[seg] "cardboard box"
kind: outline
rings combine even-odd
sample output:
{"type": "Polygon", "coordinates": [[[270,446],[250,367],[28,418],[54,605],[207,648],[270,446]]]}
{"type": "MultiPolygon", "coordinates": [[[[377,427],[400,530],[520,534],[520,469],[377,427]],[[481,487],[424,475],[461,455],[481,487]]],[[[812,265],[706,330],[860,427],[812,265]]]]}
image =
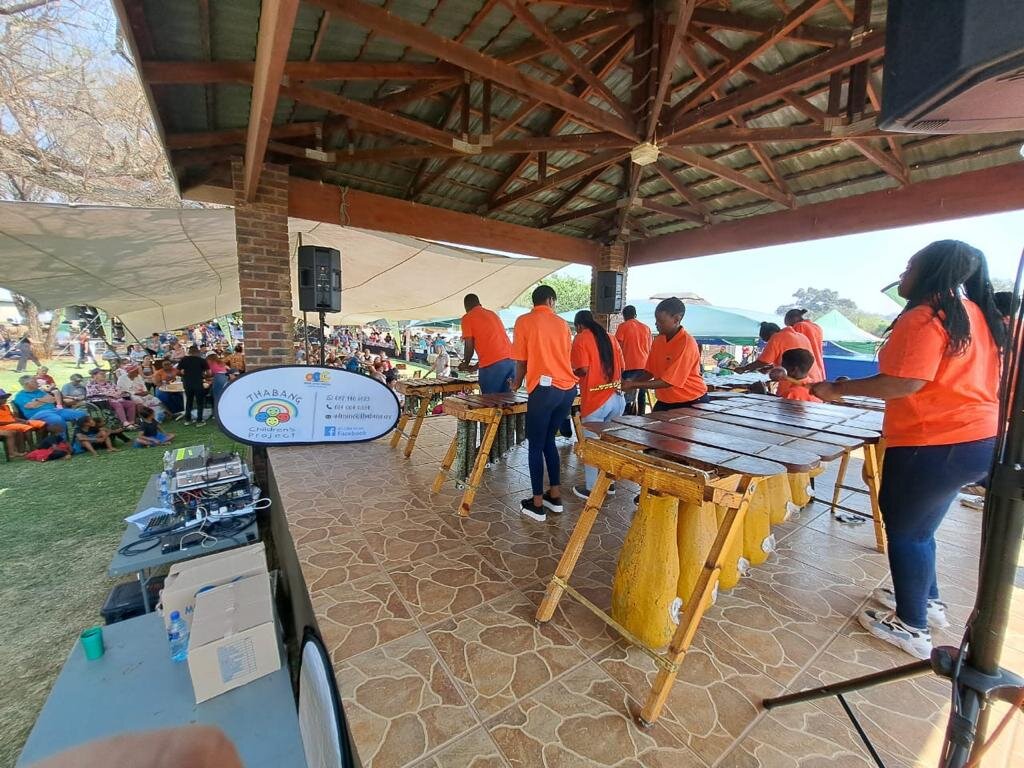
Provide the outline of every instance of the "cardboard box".
{"type": "Polygon", "coordinates": [[[165,622],[165,627],[169,625],[171,613],[177,609],[190,627],[197,594],[204,590],[225,584],[237,579],[267,573],[267,565],[264,544],[260,542],[251,545],[209,555],[173,565],[166,578],[158,609],[165,622]]]}
{"type": "Polygon", "coordinates": [[[245,578],[201,592],[196,598],[189,640],[188,661],[196,702],[202,702],[276,671],[281,665],[269,578],[267,573],[245,578]]]}

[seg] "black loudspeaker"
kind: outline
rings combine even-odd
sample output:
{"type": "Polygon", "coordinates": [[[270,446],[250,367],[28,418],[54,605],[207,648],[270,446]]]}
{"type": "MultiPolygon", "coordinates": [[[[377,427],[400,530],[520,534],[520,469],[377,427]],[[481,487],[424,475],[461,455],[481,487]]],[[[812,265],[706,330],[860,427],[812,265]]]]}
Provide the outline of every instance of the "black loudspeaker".
{"type": "Polygon", "coordinates": [[[1020,0],[888,0],[882,113],[878,125],[885,130],[925,133],[962,133],[1024,130],[1024,3],[1020,0]]]}
{"type": "Polygon", "coordinates": [[[298,275],[299,307],[300,311],[337,312],[341,311],[341,255],[338,250],[319,246],[299,246],[298,251],[298,275]]]}
{"type": "Polygon", "coordinates": [[[623,290],[624,277],[623,273],[615,271],[599,271],[596,276],[595,297],[593,311],[602,314],[611,314],[621,312],[624,303],[623,290]]]}

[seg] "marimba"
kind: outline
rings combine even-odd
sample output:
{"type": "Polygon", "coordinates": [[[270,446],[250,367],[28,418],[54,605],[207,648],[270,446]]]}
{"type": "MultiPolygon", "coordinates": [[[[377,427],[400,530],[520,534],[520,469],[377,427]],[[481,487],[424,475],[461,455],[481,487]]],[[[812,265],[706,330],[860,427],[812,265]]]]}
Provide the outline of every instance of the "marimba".
{"type": "Polygon", "coordinates": [[[660,670],[639,717],[642,726],[657,720],[717,585],[727,588],[736,583],[736,564],[742,553],[755,562],[766,560],[772,541],[770,525],[781,521],[777,507],[786,497],[774,494],[773,487],[787,492],[786,474],[813,472],[823,463],[846,455],[856,447],[875,445],[879,438],[877,431],[843,424],[860,419],[862,414],[833,413],[823,410],[805,413],[804,404],[763,397],[744,404],[738,396],[693,408],[661,412],[646,417],[624,416],[603,424],[585,424],[586,429],[599,435],[599,440],[584,440],[579,453],[583,461],[598,468],[598,477],[536,615],[538,623],[550,620],[563,594],[567,592],[655,660],[660,670]],[[611,616],[590,602],[568,583],[612,480],[627,479],[641,486],[640,504],[622,550],[613,587],[611,616]],[[634,545],[649,547],[645,568],[624,560],[637,557],[634,545]],[[681,608],[675,629],[667,617],[681,608]],[[640,622],[633,621],[628,608],[641,612],[640,622]],[[650,589],[651,580],[662,579],[658,589],[650,589]]]}
{"type": "Polygon", "coordinates": [[[705,373],[702,377],[710,390],[745,390],[758,385],[763,385],[769,382],[769,377],[765,374],[754,372],[749,373],[718,375],[705,373]]]}
{"type": "Polygon", "coordinates": [[[430,379],[420,378],[400,379],[394,383],[394,392],[404,395],[405,401],[401,417],[390,442],[391,448],[397,448],[403,435],[408,439],[404,454],[407,459],[412,453],[416,440],[434,397],[442,397],[458,393],[475,391],[478,387],[477,378],[439,377],[430,379]],[[416,417],[411,430],[407,435],[405,429],[409,420],[416,417]]]}
{"type": "MultiPolygon", "coordinates": [[[[456,416],[458,423],[456,433],[442,462],[432,487],[434,493],[439,492],[447,478],[452,477],[465,490],[458,510],[461,516],[468,516],[487,465],[501,458],[512,448],[526,440],[526,415],[528,394],[524,392],[464,395],[445,398],[443,405],[445,413],[456,416]]],[[[573,423],[578,437],[581,433],[578,417],[574,416],[573,423]]]]}

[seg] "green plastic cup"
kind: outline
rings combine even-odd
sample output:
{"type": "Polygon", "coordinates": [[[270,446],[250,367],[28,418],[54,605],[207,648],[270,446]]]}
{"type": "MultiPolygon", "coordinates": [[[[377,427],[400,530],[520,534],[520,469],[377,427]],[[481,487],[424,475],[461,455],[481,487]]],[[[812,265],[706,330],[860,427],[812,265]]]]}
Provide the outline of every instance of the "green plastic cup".
{"type": "Polygon", "coordinates": [[[95,626],[81,632],[80,639],[87,660],[96,660],[102,657],[105,651],[101,626],[95,626]]]}

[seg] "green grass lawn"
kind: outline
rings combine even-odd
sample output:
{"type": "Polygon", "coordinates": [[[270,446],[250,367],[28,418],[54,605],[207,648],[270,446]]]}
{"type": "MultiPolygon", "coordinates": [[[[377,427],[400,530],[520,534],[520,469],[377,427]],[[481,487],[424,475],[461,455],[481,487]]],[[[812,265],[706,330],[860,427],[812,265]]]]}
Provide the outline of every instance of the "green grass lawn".
{"type": "MultiPolygon", "coordinates": [[[[0,645],[0,676],[5,694],[0,698],[0,766],[13,766],[52,684],[81,629],[101,622],[99,610],[115,581],[107,576],[107,569],[124,529],[123,518],[132,512],[149,476],[161,469],[163,450],[126,448],[117,454],[77,455],[70,461],[39,463],[20,460],[0,464],[0,624],[4,641],[0,645]]],[[[172,423],[166,430],[177,435],[174,445],[207,444],[222,450],[234,444],[213,425],[192,428],[172,423]]],[[[65,382],[74,365],[59,363],[49,367],[59,383],[65,382]]],[[[17,389],[16,376],[7,370],[0,373],[0,387],[17,389]]]]}

